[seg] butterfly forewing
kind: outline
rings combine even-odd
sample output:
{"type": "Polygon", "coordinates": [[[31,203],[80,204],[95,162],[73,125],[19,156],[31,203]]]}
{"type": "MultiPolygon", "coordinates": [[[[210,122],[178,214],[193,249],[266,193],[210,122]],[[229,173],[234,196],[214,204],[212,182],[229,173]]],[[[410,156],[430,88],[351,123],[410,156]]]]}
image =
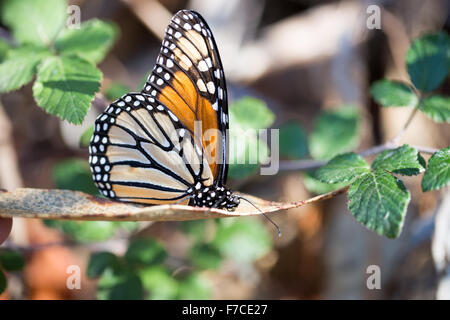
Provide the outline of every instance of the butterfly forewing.
{"type": "Polygon", "coordinates": [[[213,175],[219,185],[225,183],[227,173],[226,156],[226,130],[228,126],[228,110],[225,78],[217,47],[209,27],[201,16],[192,11],[183,10],[175,14],[166,30],[160,53],[157,58],[157,62],[142,92],[150,95],[158,100],[173,112],[190,132],[195,132],[194,126],[196,121],[200,121],[202,134],[202,152],[204,152],[213,175]],[[204,133],[209,130],[209,134],[204,133]]]}

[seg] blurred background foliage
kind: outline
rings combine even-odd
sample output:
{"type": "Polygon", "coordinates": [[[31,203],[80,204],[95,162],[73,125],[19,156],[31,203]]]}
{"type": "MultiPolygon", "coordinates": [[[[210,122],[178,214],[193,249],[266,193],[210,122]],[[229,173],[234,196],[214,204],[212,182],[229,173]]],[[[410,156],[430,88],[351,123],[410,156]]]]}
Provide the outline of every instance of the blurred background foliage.
{"type": "MultiPolygon", "coordinates": [[[[94,120],[107,104],[130,91],[139,91],[153,65],[160,46],[160,37],[172,14],[182,8],[192,8],[203,14],[213,30],[224,64],[231,102],[230,107],[231,144],[247,129],[279,128],[281,160],[329,160],[341,153],[367,148],[391,138],[408,117],[407,108],[383,108],[379,106],[415,105],[417,97],[400,84],[387,83],[383,78],[411,81],[420,90],[449,94],[448,67],[434,84],[425,81],[416,57],[407,50],[413,39],[423,34],[449,28],[449,7],[447,1],[375,1],[382,9],[382,30],[368,30],[365,22],[367,1],[247,1],[239,2],[192,0],[68,1],[81,9],[81,30],[64,29],[65,0],[33,1],[36,16],[50,23],[41,31],[24,29],[19,22],[29,18],[23,8],[25,0],[2,0],[0,4],[0,63],[0,91],[8,93],[1,95],[0,110],[10,119],[12,148],[12,162],[0,167],[0,188],[13,189],[20,186],[77,190],[99,195],[92,181],[87,158],[87,150],[94,120]],[[94,83],[86,92],[77,94],[81,105],[73,106],[61,104],[53,98],[46,83],[56,76],[50,72],[59,61],[76,80],[78,70],[94,83]],[[23,74],[10,73],[18,65],[24,65],[23,74]],[[389,95],[398,88],[402,93],[389,95]],[[90,99],[96,95],[90,109],[90,99]]],[[[274,217],[284,232],[281,239],[264,219],[250,218],[158,223],[47,221],[16,221],[12,237],[0,252],[0,289],[3,298],[60,299],[95,298],[101,299],[340,298],[432,298],[437,296],[443,276],[437,272],[449,267],[431,252],[441,244],[432,238],[436,218],[448,209],[448,196],[422,193],[419,181],[405,179],[413,195],[404,233],[394,244],[363,229],[349,214],[343,197],[274,217]],[[380,265],[383,271],[382,291],[370,291],[365,287],[366,267],[372,264],[380,265]],[[67,265],[81,265],[83,271],[82,290],[68,290],[65,284],[67,265]]],[[[244,152],[233,153],[229,174],[231,188],[273,200],[296,201],[343,187],[342,183],[327,184],[317,179],[315,169],[283,172],[276,176],[259,176],[258,165],[241,163],[249,159],[251,150],[258,150],[259,161],[270,155],[268,144],[262,137],[248,137],[244,152]]],[[[411,143],[444,148],[450,140],[448,124],[436,124],[424,116],[419,116],[404,139],[411,143]]],[[[440,122],[448,121],[448,115],[438,113],[431,103],[420,107],[428,117],[440,122]]],[[[449,53],[435,57],[448,61],[449,53]]],[[[417,52],[427,51],[419,42],[417,52]]]]}

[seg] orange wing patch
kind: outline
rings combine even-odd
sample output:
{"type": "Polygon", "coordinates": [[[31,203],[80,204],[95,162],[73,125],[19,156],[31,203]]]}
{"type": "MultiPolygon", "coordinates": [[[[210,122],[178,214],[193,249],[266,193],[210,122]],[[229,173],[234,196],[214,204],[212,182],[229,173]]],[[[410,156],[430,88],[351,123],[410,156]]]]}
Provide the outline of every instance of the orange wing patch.
{"type": "Polygon", "coordinates": [[[157,97],[157,99],[171,110],[185,126],[188,129],[194,134],[195,121],[201,121],[202,129],[202,144],[213,176],[216,176],[217,164],[216,153],[220,139],[216,136],[219,135],[217,114],[212,107],[211,103],[205,98],[199,95],[195,86],[188,76],[181,71],[177,71],[174,75],[170,86],[165,86],[157,97]],[[215,131],[208,131],[209,137],[205,140],[204,133],[210,129],[215,129],[215,131]]]}

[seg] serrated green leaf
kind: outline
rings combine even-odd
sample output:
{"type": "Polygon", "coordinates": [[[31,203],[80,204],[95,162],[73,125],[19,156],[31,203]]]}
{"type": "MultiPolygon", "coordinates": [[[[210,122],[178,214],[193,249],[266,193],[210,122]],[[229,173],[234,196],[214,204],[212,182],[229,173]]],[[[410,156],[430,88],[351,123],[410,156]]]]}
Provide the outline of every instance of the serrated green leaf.
{"type": "Polygon", "coordinates": [[[386,107],[397,106],[406,106],[415,107],[418,101],[418,98],[414,91],[407,85],[402,82],[384,79],[383,80],[377,81],[371,86],[371,94],[376,102],[386,107]]]}
{"type": "Polygon", "coordinates": [[[110,101],[114,101],[118,99],[128,92],[132,91],[130,88],[122,84],[118,83],[113,83],[106,89],[105,93],[105,97],[110,101]]]}
{"type": "Polygon", "coordinates": [[[448,35],[444,32],[440,32],[436,34],[425,35],[414,40],[407,53],[406,58],[407,69],[411,79],[416,88],[422,91],[428,92],[438,88],[447,76],[449,70],[450,46],[450,40],[448,35]]]}
{"type": "Polygon", "coordinates": [[[445,96],[436,95],[432,95],[422,100],[418,108],[430,118],[437,122],[450,122],[450,98],[445,96]]]}
{"type": "Polygon", "coordinates": [[[222,257],[219,251],[214,247],[208,244],[201,243],[197,243],[190,249],[189,254],[192,264],[196,267],[200,269],[214,269],[219,267],[222,260],[222,257]]]}
{"type": "Polygon", "coordinates": [[[275,119],[275,116],[271,110],[269,109],[264,101],[251,97],[245,97],[238,100],[230,106],[229,114],[230,120],[230,129],[233,130],[237,128],[245,130],[248,129],[262,129],[270,127],[273,123],[275,119]]]}
{"type": "Polygon", "coordinates": [[[59,35],[55,42],[55,48],[63,55],[70,55],[75,54],[94,63],[98,63],[103,60],[105,56],[114,43],[118,32],[118,28],[114,24],[94,19],[81,24],[79,29],[67,29],[59,35]]]}
{"type": "Polygon", "coordinates": [[[104,273],[106,269],[114,266],[118,261],[117,257],[113,253],[104,251],[106,252],[98,252],[91,254],[88,264],[87,269],[87,276],[90,278],[95,278],[99,277],[104,273]]]}
{"type": "Polygon", "coordinates": [[[304,157],[308,154],[307,143],[307,138],[305,132],[301,126],[296,121],[291,121],[281,126],[279,130],[279,148],[280,154],[287,157],[291,159],[299,159],[304,157]]]}
{"type": "Polygon", "coordinates": [[[209,284],[203,278],[196,274],[190,274],[186,278],[179,282],[179,288],[178,299],[183,300],[206,300],[211,298],[211,288],[209,284]]]}
{"type": "Polygon", "coordinates": [[[219,250],[224,255],[239,262],[249,263],[265,255],[270,249],[272,245],[271,238],[266,228],[259,220],[243,218],[235,219],[220,220],[215,238],[214,239],[211,244],[219,250]]]}
{"type": "Polygon", "coordinates": [[[0,268],[0,294],[1,294],[6,290],[7,286],[7,281],[6,276],[2,270],[0,268]]]}
{"type": "Polygon", "coordinates": [[[318,194],[322,194],[326,193],[342,188],[347,184],[345,183],[335,183],[331,184],[329,183],[325,183],[315,178],[315,173],[310,173],[308,172],[303,174],[303,183],[308,190],[309,191],[318,194]]]}
{"type": "Polygon", "coordinates": [[[375,159],[372,164],[372,170],[382,169],[391,172],[409,176],[418,174],[425,170],[421,162],[420,155],[417,150],[410,146],[406,144],[400,147],[390,150],[384,151],[378,155],[375,159]]]}
{"type": "Polygon", "coordinates": [[[59,31],[63,29],[66,22],[66,17],[67,3],[63,0],[4,0],[0,5],[0,14],[3,23],[11,28],[15,39],[22,43],[31,43],[41,45],[49,45],[55,38],[59,31]]]}
{"type": "Polygon", "coordinates": [[[87,148],[89,147],[90,141],[94,131],[94,126],[92,125],[86,129],[82,134],[80,138],[79,143],[80,148],[87,148]]]}
{"type": "Polygon", "coordinates": [[[138,238],[131,241],[125,254],[125,258],[128,263],[133,264],[154,265],[162,263],[165,259],[167,255],[166,251],[162,245],[158,242],[152,239],[146,238],[138,238]]]}
{"type": "Polygon", "coordinates": [[[310,152],[313,158],[318,159],[329,159],[339,154],[352,150],[359,144],[358,125],[359,117],[357,109],[352,107],[342,107],[331,111],[322,112],[320,116],[315,120],[314,125],[313,132],[310,134],[308,142],[310,152]]]}
{"type": "Polygon", "coordinates": [[[329,161],[326,165],[318,169],[316,175],[317,179],[323,182],[328,183],[337,183],[350,182],[356,178],[369,172],[370,172],[370,168],[367,162],[363,158],[358,155],[354,153],[347,153],[335,157],[329,161]]]}
{"type": "Polygon", "coordinates": [[[59,162],[53,166],[51,173],[53,183],[55,184],[56,188],[61,189],[78,191],[82,191],[90,194],[97,195],[99,192],[92,179],[92,175],[90,170],[89,165],[86,160],[75,158],[74,159],[70,159],[59,162]]]}
{"type": "Polygon", "coordinates": [[[441,150],[432,155],[433,156],[429,159],[428,166],[425,172],[422,182],[422,189],[425,193],[427,191],[439,189],[450,184],[450,147],[441,150]]]}
{"type": "Polygon", "coordinates": [[[19,271],[24,268],[25,262],[23,255],[17,251],[9,250],[0,250],[0,265],[4,270],[9,271],[19,271]]]}
{"type": "Polygon", "coordinates": [[[169,274],[168,270],[161,266],[152,266],[144,269],[139,272],[139,276],[143,284],[144,289],[149,290],[148,299],[157,300],[170,300],[175,299],[178,293],[178,284],[176,280],[169,274]]]}
{"type": "Polygon", "coordinates": [[[367,173],[359,177],[353,182],[348,191],[349,209],[358,221],[365,226],[381,235],[391,238],[395,238],[399,236],[403,224],[406,211],[410,198],[410,194],[401,181],[386,171],[382,170],[375,170],[375,171],[367,173]]]}
{"type": "Polygon", "coordinates": [[[99,89],[102,76],[101,72],[95,66],[83,59],[76,57],[49,57],[43,61],[38,70],[38,75],[33,87],[33,94],[39,106],[43,108],[49,113],[75,124],[80,124],[83,120],[87,112],[96,93],[99,89]]]}
{"type": "Polygon", "coordinates": [[[9,50],[4,61],[0,65],[0,92],[7,92],[18,89],[32,80],[37,70],[39,63],[46,57],[50,55],[50,53],[47,49],[28,45],[19,48],[9,50]]]}

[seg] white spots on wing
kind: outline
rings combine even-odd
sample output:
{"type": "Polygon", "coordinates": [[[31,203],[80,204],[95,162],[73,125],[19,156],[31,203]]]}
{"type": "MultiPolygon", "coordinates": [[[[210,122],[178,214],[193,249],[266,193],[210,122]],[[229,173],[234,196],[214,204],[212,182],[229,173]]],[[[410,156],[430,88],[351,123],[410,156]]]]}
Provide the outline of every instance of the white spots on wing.
{"type": "Polygon", "coordinates": [[[207,86],[209,93],[214,94],[215,92],[215,86],[213,82],[211,81],[207,83],[207,86]]]}
{"type": "Polygon", "coordinates": [[[132,100],[131,96],[126,96],[124,100],[127,102],[130,102],[132,100]]]}
{"type": "Polygon", "coordinates": [[[104,153],[105,149],[104,145],[100,145],[99,148],[102,153],[103,151],[104,153]]]}
{"type": "Polygon", "coordinates": [[[224,124],[228,123],[228,118],[227,114],[223,113],[222,115],[222,119],[223,123],[226,123],[224,124]]]}
{"type": "Polygon", "coordinates": [[[167,80],[170,80],[170,74],[169,73],[165,73],[164,77],[166,81],[167,80]]]}
{"type": "Polygon", "coordinates": [[[153,90],[151,93],[152,96],[156,96],[157,93],[156,90],[153,90]]]}
{"type": "Polygon", "coordinates": [[[104,115],[99,119],[102,121],[106,120],[108,116],[109,115],[104,114],[106,115],[104,115]]]}
{"type": "Polygon", "coordinates": [[[105,171],[108,172],[109,172],[110,168],[110,165],[105,165],[104,168],[105,171]]]}
{"type": "Polygon", "coordinates": [[[212,62],[210,57],[206,58],[205,60],[208,67],[209,68],[213,67],[212,66],[212,62]]]}
{"type": "Polygon", "coordinates": [[[181,128],[179,131],[179,135],[180,137],[184,137],[185,133],[185,129],[181,128]]]}
{"type": "Polygon", "coordinates": [[[93,157],[92,158],[92,164],[96,164],[98,160],[98,158],[99,157],[95,156],[93,157]]]}
{"type": "Polygon", "coordinates": [[[179,23],[181,22],[179,18],[175,18],[174,20],[177,24],[181,24],[179,23]]]}
{"type": "MultiPolygon", "coordinates": [[[[114,107],[111,106],[107,111],[108,113],[112,113],[114,111],[114,107]]],[[[119,106],[124,106],[125,104],[125,103],[121,101],[121,102],[118,103],[119,106]]]]}
{"type": "Polygon", "coordinates": [[[144,97],[141,95],[137,95],[136,98],[141,101],[145,101],[144,97]]]}
{"type": "Polygon", "coordinates": [[[161,105],[158,105],[157,108],[158,110],[163,111],[164,109],[165,108],[161,105]]]}
{"type": "Polygon", "coordinates": [[[159,64],[163,64],[164,60],[163,57],[159,57],[158,62],[159,64]]]}
{"type": "Polygon", "coordinates": [[[184,13],[183,17],[186,21],[187,20],[190,18],[185,14],[184,13]]]}
{"type": "Polygon", "coordinates": [[[172,50],[174,50],[176,47],[177,46],[173,43],[172,43],[169,48],[172,50]]]}
{"type": "Polygon", "coordinates": [[[132,104],[136,107],[140,105],[140,102],[136,100],[136,101],[132,104]]]}
{"type": "Polygon", "coordinates": [[[208,69],[207,63],[203,60],[201,60],[198,65],[199,70],[203,72],[207,71],[208,69]]]}
{"type": "Polygon", "coordinates": [[[160,73],[162,71],[162,67],[158,67],[156,70],[157,73],[160,73]]]}
{"type": "Polygon", "coordinates": [[[102,139],[102,143],[105,144],[109,141],[108,140],[107,137],[103,137],[102,139]]]}
{"type": "Polygon", "coordinates": [[[164,83],[163,79],[159,78],[156,82],[156,84],[160,86],[164,83]]]}
{"type": "Polygon", "coordinates": [[[194,25],[193,28],[199,32],[201,32],[201,27],[198,23],[194,25]]]}
{"type": "Polygon", "coordinates": [[[166,48],[164,48],[163,51],[166,55],[168,53],[168,49],[166,48]]]}
{"type": "Polygon", "coordinates": [[[178,119],[169,109],[168,113],[170,117],[171,117],[173,121],[178,122],[178,119]]]}
{"type": "Polygon", "coordinates": [[[202,33],[206,38],[207,36],[207,34],[205,29],[202,29],[202,33]]]}
{"type": "Polygon", "coordinates": [[[223,90],[220,86],[218,89],[218,95],[219,99],[223,100],[223,90]]]}
{"type": "Polygon", "coordinates": [[[122,101],[121,101],[117,103],[117,106],[121,107],[125,106],[125,103],[122,101]]]}
{"type": "Polygon", "coordinates": [[[166,61],[166,65],[168,68],[172,68],[174,65],[173,61],[171,60],[173,59],[167,59],[166,61]]]}
{"type": "MultiPolygon", "coordinates": [[[[119,114],[122,110],[121,108],[117,108],[115,111],[115,114],[119,114]]],[[[131,99],[130,98],[130,100],[131,100],[131,99]]]]}
{"type": "Polygon", "coordinates": [[[204,81],[202,79],[198,79],[197,82],[197,87],[198,87],[200,91],[205,92],[207,91],[206,88],[204,81]]]}
{"type": "Polygon", "coordinates": [[[154,83],[155,76],[153,74],[150,78],[150,82],[154,83]]]}
{"type": "Polygon", "coordinates": [[[153,107],[150,105],[149,105],[145,108],[148,108],[146,109],[150,111],[153,110],[153,107]]]}
{"type": "Polygon", "coordinates": [[[100,164],[103,165],[106,163],[106,158],[104,157],[103,156],[100,160],[100,164]]]}
{"type": "Polygon", "coordinates": [[[192,28],[190,24],[186,23],[185,23],[183,27],[185,30],[191,30],[192,28]]]}
{"type": "Polygon", "coordinates": [[[150,91],[151,87],[150,85],[147,85],[145,89],[146,91],[150,91]]]}
{"type": "Polygon", "coordinates": [[[183,35],[181,33],[177,31],[174,35],[176,39],[178,39],[183,35]]]}
{"type": "Polygon", "coordinates": [[[108,127],[108,125],[109,124],[105,123],[103,125],[103,130],[106,131],[107,131],[108,127]]]}
{"type": "Polygon", "coordinates": [[[212,107],[216,112],[218,109],[218,101],[216,100],[214,104],[213,103],[212,107]]]}
{"type": "Polygon", "coordinates": [[[195,184],[195,189],[198,190],[202,189],[201,188],[201,183],[199,182],[197,182],[196,186],[195,184]]]}
{"type": "Polygon", "coordinates": [[[190,12],[188,15],[190,19],[194,19],[194,17],[190,12]]]}
{"type": "Polygon", "coordinates": [[[97,143],[99,140],[101,138],[97,135],[95,135],[94,140],[93,139],[94,143],[97,143]]]}

